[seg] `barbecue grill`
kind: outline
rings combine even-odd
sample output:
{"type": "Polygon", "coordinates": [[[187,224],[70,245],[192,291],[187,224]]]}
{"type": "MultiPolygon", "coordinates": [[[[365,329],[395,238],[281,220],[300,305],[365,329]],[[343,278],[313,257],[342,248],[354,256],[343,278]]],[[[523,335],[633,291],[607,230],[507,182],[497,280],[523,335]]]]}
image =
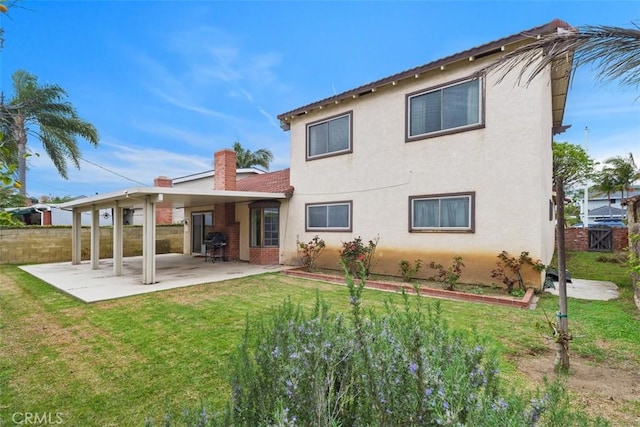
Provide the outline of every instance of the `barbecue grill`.
{"type": "Polygon", "coordinates": [[[220,259],[226,262],[226,252],[227,238],[225,234],[221,232],[212,232],[207,234],[204,240],[204,243],[206,247],[205,258],[205,263],[209,258],[213,264],[217,260],[215,259],[220,259]]]}

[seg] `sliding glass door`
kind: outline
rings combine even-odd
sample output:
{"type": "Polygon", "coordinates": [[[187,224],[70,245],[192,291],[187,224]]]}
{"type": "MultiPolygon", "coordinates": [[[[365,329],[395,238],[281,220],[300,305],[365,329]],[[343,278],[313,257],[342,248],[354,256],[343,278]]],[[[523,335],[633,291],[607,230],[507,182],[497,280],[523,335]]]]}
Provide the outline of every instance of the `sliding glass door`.
{"type": "Polygon", "coordinates": [[[206,250],[206,247],[203,242],[206,235],[212,231],[213,223],[213,216],[211,212],[206,212],[202,213],[192,213],[191,220],[192,227],[191,225],[192,254],[204,254],[206,250]]]}

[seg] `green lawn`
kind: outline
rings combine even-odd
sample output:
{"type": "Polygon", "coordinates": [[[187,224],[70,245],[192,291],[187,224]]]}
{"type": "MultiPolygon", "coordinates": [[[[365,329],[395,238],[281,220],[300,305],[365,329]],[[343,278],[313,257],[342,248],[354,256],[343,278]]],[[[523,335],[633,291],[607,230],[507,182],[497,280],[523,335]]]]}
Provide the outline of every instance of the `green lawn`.
{"type": "MultiPolygon", "coordinates": [[[[308,281],[273,273],[241,279],[167,291],[88,305],[74,300],[13,266],[0,266],[0,425],[11,425],[14,413],[58,413],[66,425],[142,425],[147,416],[159,421],[166,412],[178,413],[185,407],[196,407],[204,402],[211,407],[224,405],[229,395],[226,363],[244,329],[246,319],[269,313],[285,299],[311,307],[318,293],[337,310],[347,310],[348,296],[345,286],[308,281]]],[[[570,253],[569,268],[575,277],[611,280],[621,286],[621,298],[616,301],[602,302],[569,300],[570,327],[577,338],[572,342],[572,354],[600,365],[640,368],[640,319],[633,303],[630,280],[621,264],[595,262],[599,254],[570,253]]],[[[519,357],[545,357],[552,363],[553,353],[534,325],[544,320],[543,310],[553,317],[557,307],[557,297],[543,295],[535,311],[450,301],[442,301],[443,315],[455,327],[476,329],[503,353],[503,374],[515,382],[527,383],[525,377],[517,373],[514,363],[519,357]]],[[[381,308],[386,299],[400,300],[398,295],[375,291],[365,291],[364,306],[381,308]]],[[[640,420],[640,403],[631,400],[616,403],[619,410],[635,413],[640,420]]]]}

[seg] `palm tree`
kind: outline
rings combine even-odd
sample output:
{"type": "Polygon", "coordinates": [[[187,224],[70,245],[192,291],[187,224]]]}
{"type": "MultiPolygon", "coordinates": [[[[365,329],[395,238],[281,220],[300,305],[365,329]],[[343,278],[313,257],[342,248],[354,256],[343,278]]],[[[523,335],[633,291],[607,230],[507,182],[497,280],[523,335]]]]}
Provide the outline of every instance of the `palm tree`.
{"type": "Polygon", "coordinates": [[[601,172],[596,175],[596,183],[594,186],[594,190],[607,194],[609,214],[610,218],[612,216],[611,211],[611,193],[616,191],[619,188],[614,169],[604,167],[601,172]]]}
{"type": "Polygon", "coordinates": [[[610,166],[611,171],[615,178],[617,190],[621,190],[621,198],[624,198],[625,189],[629,193],[632,189],[632,185],[636,180],[640,179],[640,172],[635,163],[632,153],[631,152],[627,158],[620,156],[613,157],[606,160],[605,163],[610,166]]]}
{"type": "Polygon", "coordinates": [[[233,143],[233,148],[236,154],[237,164],[237,168],[249,168],[255,166],[261,166],[267,170],[269,169],[269,163],[274,160],[274,156],[270,150],[266,149],[260,149],[254,152],[248,149],[243,148],[239,141],[233,143]]]}
{"type": "Polygon", "coordinates": [[[76,110],[66,99],[67,94],[65,90],[57,85],[39,85],[36,76],[22,70],[18,70],[12,75],[14,93],[13,97],[6,106],[2,103],[1,107],[2,125],[6,132],[8,139],[7,147],[14,147],[14,153],[18,167],[18,179],[21,185],[20,190],[21,194],[26,195],[26,164],[28,136],[33,136],[40,140],[45,151],[52,161],[61,176],[67,178],[67,164],[69,160],[79,169],[80,151],[78,147],[76,137],[81,137],[94,146],[98,145],[98,132],[94,126],[78,117],[76,110]]]}

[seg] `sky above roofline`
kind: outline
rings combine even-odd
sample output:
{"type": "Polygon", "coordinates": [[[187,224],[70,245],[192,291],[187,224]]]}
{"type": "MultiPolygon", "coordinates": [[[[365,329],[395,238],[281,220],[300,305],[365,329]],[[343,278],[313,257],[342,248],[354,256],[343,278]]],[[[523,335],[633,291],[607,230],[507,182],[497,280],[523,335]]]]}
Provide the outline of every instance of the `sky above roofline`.
{"type": "MultiPolygon", "coordinates": [[[[213,169],[213,152],[230,147],[236,139],[249,149],[269,148],[275,156],[271,171],[289,167],[289,133],[280,130],[277,114],[462,51],[560,18],[573,26],[596,24],[630,27],[632,20],[640,21],[640,3],[631,1],[437,2],[286,2],[141,1],[131,2],[23,1],[23,7],[0,17],[5,41],[0,56],[0,85],[6,97],[11,96],[11,73],[22,68],[37,75],[41,83],[58,84],[66,89],[80,116],[96,125],[102,138],[98,150],[81,141],[81,171],[69,168],[69,180],[60,179],[37,140],[28,142],[36,156],[29,157],[28,192],[32,197],[91,195],[139,185],[153,185],[153,178],[162,175],[175,178],[213,169]]],[[[569,90],[564,122],[572,127],[555,139],[588,146],[590,154],[598,160],[631,152],[640,160],[640,106],[638,90],[595,81],[592,69],[578,71],[569,90]]]]}

